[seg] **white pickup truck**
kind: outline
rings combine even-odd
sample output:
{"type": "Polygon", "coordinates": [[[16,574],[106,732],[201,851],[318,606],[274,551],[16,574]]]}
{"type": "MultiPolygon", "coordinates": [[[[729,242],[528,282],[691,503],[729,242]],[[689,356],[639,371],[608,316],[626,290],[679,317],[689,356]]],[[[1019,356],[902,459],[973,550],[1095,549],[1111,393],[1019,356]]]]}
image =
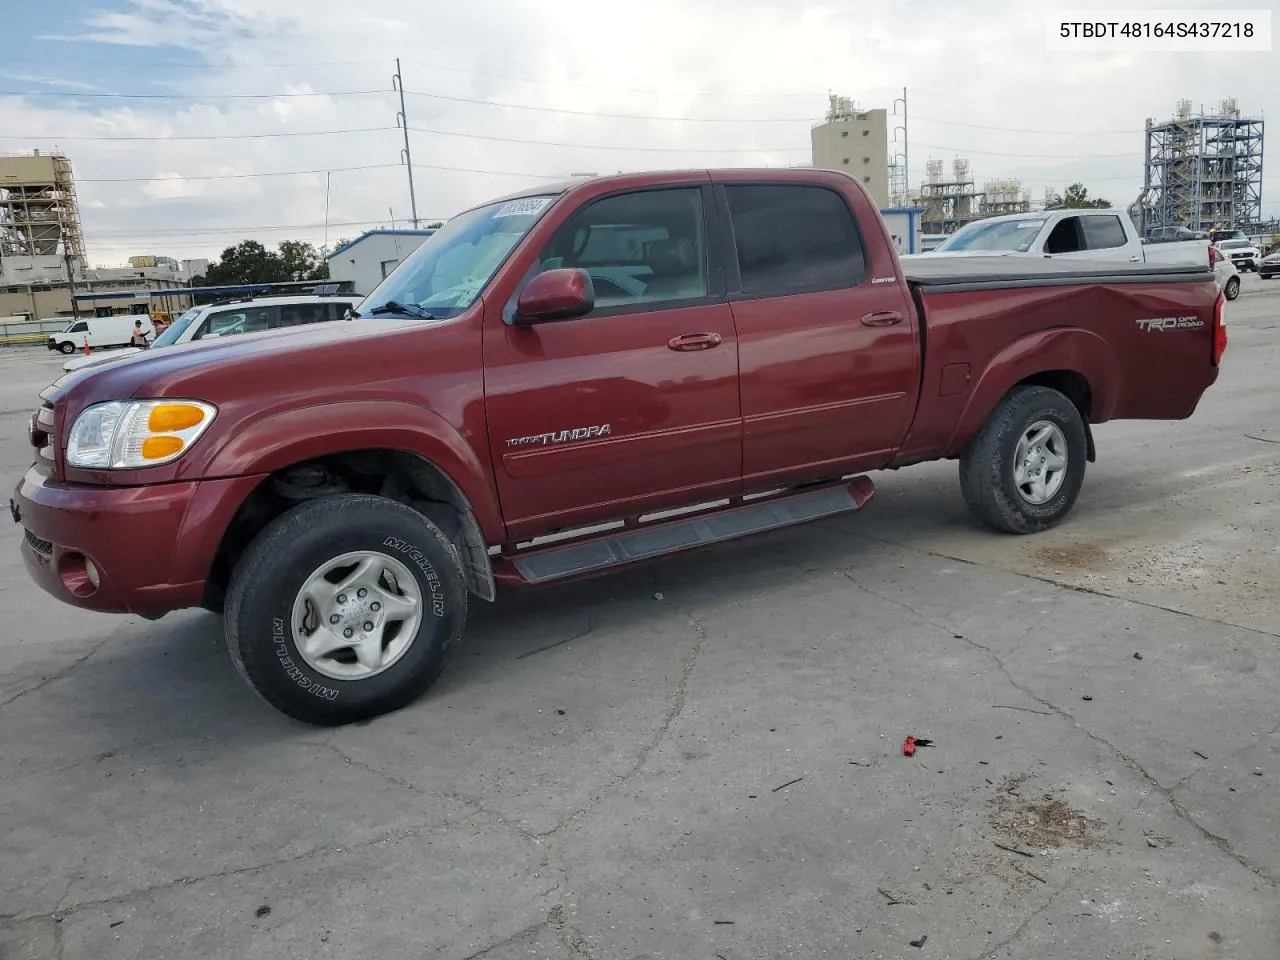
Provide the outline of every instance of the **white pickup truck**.
{"type": "Polygon", "coordinates": [[[1208,239],[1145,244],[1126,211],[1115,209],[1062,209],[993,217],[972,222],[958,230],[932,251],[917,256],[964,255],[982,256],[1003,255],[1069,259],[1163,263],[1206,263],[1209,259],[1208,239]]]}

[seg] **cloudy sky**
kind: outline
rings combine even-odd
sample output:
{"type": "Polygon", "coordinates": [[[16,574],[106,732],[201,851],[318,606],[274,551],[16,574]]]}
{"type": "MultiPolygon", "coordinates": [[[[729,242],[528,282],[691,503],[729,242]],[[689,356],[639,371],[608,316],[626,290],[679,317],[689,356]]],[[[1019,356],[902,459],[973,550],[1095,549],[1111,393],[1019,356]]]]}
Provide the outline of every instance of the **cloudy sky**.
{"type": "MultiPolygon", "coordinates": [[[[1246,113],[1280,116],[1280,53],[1046,52],[1044,23],[1047,10],[1105,8],[1105,2],[1018,0],[626,0],[473,0],[464,4],[411,0],[17,0],[4,6],[5,55],[0,61],[0,152],[61,149],[74,162],[91,263],[115,265],[131,255],[210,256],[240,239],[325,241],[327,170],[329,242],[375,226],[408,225],[410,205],[392,76],[400,56],[420,220],[445,218],[476,202],[572,173],[697,166],[790,165],[809,161],[809,129],[824,113],[828,91],[850,96],[865,108],[888,107],[907,88],[910,176],[918,184],[929,158],[968,158],[977,180],[1018,176],[1036,194],[1081,179],[1093,194],[1127,205],[1141,188],[1144,118],[1168,119],[1180,97],[1208,106],[1234,95],[1246,113]]],[[[1260,0],[1127,0],[1129,9],[1270,9],[1260,0]]],[[[1280,214],[1280,152],[1271,133],[1263,211],[1280,214]]]]}

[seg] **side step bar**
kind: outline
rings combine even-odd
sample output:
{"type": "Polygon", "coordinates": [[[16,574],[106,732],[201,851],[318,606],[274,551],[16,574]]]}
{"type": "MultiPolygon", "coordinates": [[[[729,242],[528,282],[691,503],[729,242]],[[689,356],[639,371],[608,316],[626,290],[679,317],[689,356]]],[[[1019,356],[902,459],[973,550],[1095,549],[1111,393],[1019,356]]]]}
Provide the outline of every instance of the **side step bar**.
{"type": "Polygon", "coordinates": [[[875,488],[870,477],[860,476],[850,480],[795,490],[703,511],[631,525],[582,538],[515,551],[494,559],[495,580],[507,586],[538,585],[612,571],[639,562],[859,510],[874,496],[875,488]]]}

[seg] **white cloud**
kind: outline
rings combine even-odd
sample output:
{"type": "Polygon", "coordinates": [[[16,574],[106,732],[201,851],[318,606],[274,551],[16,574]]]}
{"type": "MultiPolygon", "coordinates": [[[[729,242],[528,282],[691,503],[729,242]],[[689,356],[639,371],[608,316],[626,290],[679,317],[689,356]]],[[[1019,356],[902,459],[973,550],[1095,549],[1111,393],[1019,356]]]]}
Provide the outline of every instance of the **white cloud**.
{"type": "MultiPolygon", "coordinates": [[[[63,32],[117,45],[184,47],[193,62],[252,64],[188,71],[139,68],[136,91],[161,88],[185,95],[382,91],[363,97],[298,96],[214,102],[81,100],[62,104],[0,99],[0,130],[34,135],[175,137],[379,128],[348,135],[231,140],[63,141],[76,169],[92,259],[111,262],[138,252],[208,255],[243,237],[323,239],[325,176],[180,181],[177,176],[397,165],[402,141],[394,122],[399,104],[389,85],[396,55],[402,56],[406,89],[459,100],[410,95],[406,104],[411,127],[500,139],[413,133],[418,210],[423,220],[448,216],[470,204],[539,182],[528,174],[721,165],[786,165],[808,160],[809,125],[821,117],[828,89],[855,97],[865,107],[887,107],[908,88],[912,181],[919,183],[927,158],[967,157],[978,180],[1019,175],[1035,194],[1077,179],[1114,202],[1128,203],[1141,185],[1144,118],[1169,116],[1180,96],[1208,104],[1236,95],[1247,113],[1280,112],[1280,91],[1262,79],[1276,74],[1276,54],[1086,54],[1045,51],[1042,1],[1024,0],[785,3],[778,0],[654,0],[645,6],[618,0],[481,0],[452,6],[385,0],[370,14],[337,0],[132,0],[126,10],[95,15],[63,32]],[[621,119],[582,115],[590,113],[712,118],[723,122],[621,119]],[[532,105],[577,113],[521,110],[463,102],[468,99],[532,105]],[[163,177],[152,183],[92,182],[129,177],[163,177]],[[235,229],[310,224],[294,230],[235,229]]],[[[403,169],[394,166],[332,175],[329,239],[358,233],[361,222],[407,221],[408,193],[403,169]]],[[[3,150],[52,146],[51,141],[5,141],[3,150]]]]}

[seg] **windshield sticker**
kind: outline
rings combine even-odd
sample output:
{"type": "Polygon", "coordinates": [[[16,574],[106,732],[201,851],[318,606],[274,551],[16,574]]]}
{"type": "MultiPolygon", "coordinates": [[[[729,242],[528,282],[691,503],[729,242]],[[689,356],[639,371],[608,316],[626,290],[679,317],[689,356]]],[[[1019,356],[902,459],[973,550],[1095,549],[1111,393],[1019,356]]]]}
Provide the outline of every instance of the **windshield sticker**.
{"type": "Polygon", "coordinates": [[[550,202],[550,198],[544,197],[536,197],[510,201],[502,205],[494,214],[495,219],[539,214],[550,202]]]}
{"type": "Polygon", "coordinates": [[[1044,221],[1042,220],[1035,221],[1025,221],[1017,224],[1016,229],[1022,230],[1027,229],[1037,229],[1043,225],[1044,221]]]}

